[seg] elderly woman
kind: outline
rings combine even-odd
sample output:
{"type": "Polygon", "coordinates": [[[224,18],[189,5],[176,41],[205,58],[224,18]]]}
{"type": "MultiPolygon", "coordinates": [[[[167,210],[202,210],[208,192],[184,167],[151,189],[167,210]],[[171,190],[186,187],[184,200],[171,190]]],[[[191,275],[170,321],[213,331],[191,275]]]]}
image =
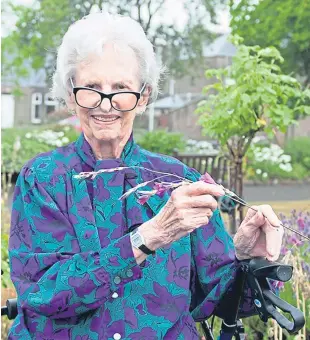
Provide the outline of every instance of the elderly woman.
{"type": "MultiPolygon", "coordinates": [[[[161,69],[151,45],[139,24],[130,18],[103,13],[89,15],[73,24],[65,35],[58,51],[57,66],[54,77],[54,96],[65,101],[69,109],[75,112],[80,120],[83,132],[75,143],[37,156],[23,167],[16,186],[13,206],[10,245],[11,276],[18,294],[18,315],[10,331],[9,339],[72,339],[79,340],[112,339],[198,339],[195,322],[209,317],[215,310],[221,298],[231,285],[240,259],[262,256],[274,261],[279,255],[283,231],[278,227],[279,221],[269,206],[261,206],[258,212],[249,212],[238,230],[233,243],[224,227],[215,198],[225,193],[210,177],[209,183],[199,181],[200,174],[173,158],[145,151],[134,142],[132,130],[135,117],[145,111],[147,104],[156,98],[161,69]],[[134,194],[123,200],[118,200],[123,194],[140,183],[160,176],[153,171],[169,173],[164,181],[175,181],[176,175],[194,182],[178,188],[162,197],[153,196],[144,204],[139,204],[134,194]],[[114,169],[87,180],[77,179],[76,174],[103,169],[114,169]],[[115,171],[116,167],[128,167],[121,171],[115,171]]],[[[251,307],[244,301],[241,314],[252,313],[251,307]]],[[[153,189],[150,184],[142,190],[153,189]]]]}

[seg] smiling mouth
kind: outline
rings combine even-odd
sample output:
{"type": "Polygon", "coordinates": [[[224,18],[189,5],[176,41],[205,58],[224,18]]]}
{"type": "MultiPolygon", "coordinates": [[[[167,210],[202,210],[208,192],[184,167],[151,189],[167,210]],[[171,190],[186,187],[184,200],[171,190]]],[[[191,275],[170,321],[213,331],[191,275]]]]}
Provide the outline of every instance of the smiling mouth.
{"type": "Polygon", "coordinates": [[[100,116],[92,115],[91,117],[95,120],[101,122],[113,122],[120,118],[119,116],[100,116]]]}

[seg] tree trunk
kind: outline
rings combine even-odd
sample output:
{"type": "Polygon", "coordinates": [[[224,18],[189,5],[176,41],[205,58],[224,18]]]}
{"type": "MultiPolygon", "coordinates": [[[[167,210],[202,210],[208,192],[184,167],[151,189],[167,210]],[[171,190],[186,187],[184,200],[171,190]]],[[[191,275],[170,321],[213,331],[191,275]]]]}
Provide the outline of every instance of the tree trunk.
{"type": "MultiPolygon", "coordinates": [[[[238,155],[233,159],[231,159],[230,166],[230,178],[229,189],[235,193],[240,197],[243,198],[243,180],[242,161],[243,157],[238,155]]],[[[238,214],[236,210],[230,215],[230,231],[233,236],[236,232],[240,224],[243,219],[243,206],[239,204],[238,210],[238,214]]]]}
{"type": "MultiPolygon", "coordinates": [[[[238,159],[236,163],[237,174],[236,183],[236,189],[235,193],[241,198],[243,199],[243,180],[242,161],[242,157],[238,155],[238,159]]],[[[240,204],[238,208],[239,216],[239,221],[235,221],[240,224],[243,219],[243,205],[240,204]]]]}

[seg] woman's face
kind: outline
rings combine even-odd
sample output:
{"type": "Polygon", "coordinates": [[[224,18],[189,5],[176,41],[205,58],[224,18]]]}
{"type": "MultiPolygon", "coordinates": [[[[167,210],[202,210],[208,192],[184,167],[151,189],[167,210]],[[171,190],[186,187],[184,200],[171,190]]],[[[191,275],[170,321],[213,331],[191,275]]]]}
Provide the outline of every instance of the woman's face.
{"type": "MultiPolygon", "coordinates": [[[[138,65],[136,57],[134,53],[129,47],[125,47],[120,50],[116,48],[111,44],[106,44],[101,55],[90,55],[87,61],[82,62],[78,65],[75,78],[73,82],[76,87],[82,86],[98,90],[108,94],[113,92],[129,91],[140,92],[141,88],[141,83],[138,76],[138,65]]],[[[68,104],[69,108],[75,110],[80,120],[82,130],[88,139],[94,139],[98,141],[107,141],[120,140],[129,135],[132,131],[133,123],[136,113],[144,111],[148,98],[148,89],[146,89],[138,102],[136,108],[130,111],[122,112],[115,110],[111,105],[109,99],[105,98],[99,107],[93,109],[81,108],[76,102],[73,93],[68,104]]],[[[122,100],[119,102],[116,98],[113,106],[121,108],[122,100]]],[[[90,93],[85,92],[86,97],[81,96],[82,100],[87,100],[90,93]]],[[[134,102],[131,96],[131,103],[134,102]]]]}

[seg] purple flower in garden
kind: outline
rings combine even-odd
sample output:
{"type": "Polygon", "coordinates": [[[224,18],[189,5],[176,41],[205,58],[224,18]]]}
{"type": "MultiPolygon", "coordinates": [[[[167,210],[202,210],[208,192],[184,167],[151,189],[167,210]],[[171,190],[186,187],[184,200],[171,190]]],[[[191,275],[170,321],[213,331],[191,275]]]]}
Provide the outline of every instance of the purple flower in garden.
{"type": "Polygon", "coordinates": [[[271,286],[278,290],[282,290],[284,287],[284,282],[280,281],[272,281],[271,285],[273,285],[271,286]]]}
{"type": "Polygon", "coordinates": [[[300,230],[304,230],[305,228],[305,222],[303,218],[301,217],[300,216],[297,220],[297,224],[300,230]]]}
{"type": "Polygon", "coordinates": [[[310,276],[310,265],[304,261],[302,261],[301,265],[304,272],[305,272],[309,275],[307,276],[310,276]]]}

